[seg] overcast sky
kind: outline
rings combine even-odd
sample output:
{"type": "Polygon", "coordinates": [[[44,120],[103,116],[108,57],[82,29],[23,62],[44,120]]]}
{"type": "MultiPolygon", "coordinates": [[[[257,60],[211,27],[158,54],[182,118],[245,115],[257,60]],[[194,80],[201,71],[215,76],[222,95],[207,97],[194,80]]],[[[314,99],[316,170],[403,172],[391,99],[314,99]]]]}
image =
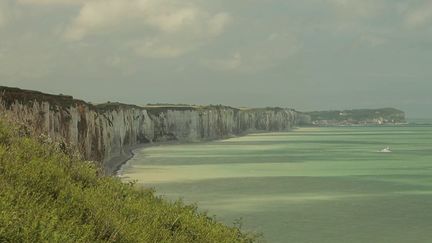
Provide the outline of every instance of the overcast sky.
{"type": "Polygon", "coordinates": [[[0,85],[12,86],[54,93],[70,94],[75,97],[94,102],[117,101],[136,104],[157,103],[221,104],[254,107],[273,106],[291,107],[300,110],[393,107],[405,110],[410,117],[432,117],[432,1],[428,0],[182,0],[0,0],[0,85]]]}

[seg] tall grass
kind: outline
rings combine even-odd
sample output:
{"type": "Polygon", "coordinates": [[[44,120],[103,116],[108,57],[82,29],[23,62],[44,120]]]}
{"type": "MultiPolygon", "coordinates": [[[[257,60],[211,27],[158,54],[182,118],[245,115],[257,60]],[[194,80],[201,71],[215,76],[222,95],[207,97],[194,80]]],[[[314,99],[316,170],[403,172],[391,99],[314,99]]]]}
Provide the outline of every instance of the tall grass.
{"type": "Polygon", "coordinates": [[[254,236],[242,233],[239,228],[226,226],[217,222],[203,213],[198,212],[194,205],[185,205],[180,201],[172,203],[155,196],[152,190],[135,189],[134,185],[121,183],[117,178],[100,176],[97,167],[94,163],[84,161],[64,151],[64,147],[58,146],[44,138],[36,138],[0,120],[0,242],[254,242],[254,236]]]}

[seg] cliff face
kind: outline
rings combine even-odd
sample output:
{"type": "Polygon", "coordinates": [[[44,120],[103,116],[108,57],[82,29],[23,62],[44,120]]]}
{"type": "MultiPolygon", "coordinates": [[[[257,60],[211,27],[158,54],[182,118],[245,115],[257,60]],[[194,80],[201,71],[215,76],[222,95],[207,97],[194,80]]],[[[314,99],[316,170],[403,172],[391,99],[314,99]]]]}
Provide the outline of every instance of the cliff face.
{"type": "Polygon", "coordinates": [[[0,87],[0,115],[29,125],[37,132],[44,133],[57,140],[62,140],[78,148],[83,154],[85,158],[91,160],[102,161],[108,171],[112,171],[117,165],[110,162],[114,158],[126,155],[129,148],[139,144],[168,141],[199,141],[223,138],[229,136],[242,134],[251,131],[283,131],[288,130],[297,123],[300,116],[294,110],[278,108],[252,109],[239,109],[223,106],[208,106],[204,107],[184,106],[158,106],[142,107],[113,103],[94,105],[74,99],[70,96],[44,94],[36,91],[28,91],[14,88],[0,87]]]}
{"type": "Polygon", "coordinates": [[[406,123],[405,113],[400,110],[392,108],[385,108],[381,109],[363,109],[355,110],[333,111],[319,111],[304,113],[310,117],[310,123],[314,125],[323,126],[353,125],[376,125],[395,124],[399,124],[406,123]]]}

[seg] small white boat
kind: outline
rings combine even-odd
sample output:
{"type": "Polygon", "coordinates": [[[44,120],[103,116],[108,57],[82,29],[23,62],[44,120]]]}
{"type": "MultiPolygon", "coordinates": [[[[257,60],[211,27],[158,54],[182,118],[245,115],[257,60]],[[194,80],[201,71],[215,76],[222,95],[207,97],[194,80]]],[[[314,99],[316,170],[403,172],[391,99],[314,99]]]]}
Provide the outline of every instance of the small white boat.
{"type": "Polygon", "coordinates": [[[391,147],[387,147],[383,149],[378,152],[388,153],[392,152],[390,148],[391,147]]]}

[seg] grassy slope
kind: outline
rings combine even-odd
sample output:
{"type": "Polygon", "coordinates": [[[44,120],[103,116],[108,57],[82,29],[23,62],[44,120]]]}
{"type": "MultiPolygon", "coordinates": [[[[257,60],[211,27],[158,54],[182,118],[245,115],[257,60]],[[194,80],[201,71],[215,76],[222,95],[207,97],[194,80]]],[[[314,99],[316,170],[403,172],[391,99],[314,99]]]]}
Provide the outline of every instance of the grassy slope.
{"type": "Polygon", "coordinates": [[[23,132],[0,121],[0,242],[162,242],[252,242],[252,238],[241,233],[238,228],[231,228],[216,222],[204,214],[198,213],[195,206],[186,206],[180,202],[170,203],[155,196],[152,191],[138,190],[132,185],[123,184],[117,178],[97,176],[97,169],[92,163],[82,161],[61,151],[60,147],[41,138],[33,138],[22,134],[23,132]]]}

